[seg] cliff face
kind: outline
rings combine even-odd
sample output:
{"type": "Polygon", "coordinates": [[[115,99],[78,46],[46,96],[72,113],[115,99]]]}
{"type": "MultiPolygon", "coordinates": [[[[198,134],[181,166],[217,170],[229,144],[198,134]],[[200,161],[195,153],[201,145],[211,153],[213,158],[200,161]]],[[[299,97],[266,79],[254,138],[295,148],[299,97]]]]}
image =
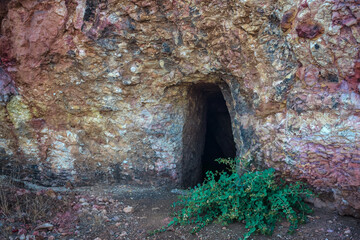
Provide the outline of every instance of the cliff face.
{"type": "Polygon", "coordinates": [[[321,193],[320,197],[327,206],[337,208],[340,213],[360,216],[360,19],[359,0],[208,0],[167,1],[145,0],[13,0],[1,2],[0,69],[0,165],[7,174],[18,169],[21,177],[47,185],[62,184],[67,181],[81,184],[107,180],[130,180],[153,183],[181,184],[196,174],[204,140],[205,95],[215,86],[221,89],[231,117],[232,131],[238,156],[252,156],[258,166],[273,167],[292,179],[304,179],[321,193]]]}

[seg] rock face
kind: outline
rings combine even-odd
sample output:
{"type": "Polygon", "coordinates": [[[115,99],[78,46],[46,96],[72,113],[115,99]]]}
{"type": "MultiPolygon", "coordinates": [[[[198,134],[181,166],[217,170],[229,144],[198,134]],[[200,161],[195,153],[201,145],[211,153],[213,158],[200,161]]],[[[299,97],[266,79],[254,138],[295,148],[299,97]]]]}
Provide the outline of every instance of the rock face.
{"type": "Polygon", "coordinates": [[[232,132],[238,156],[251,156],[260,167],[272,167],[293,180],[303,179],[321,193],[319,203],[336,209],[342,214],[350,214],[360,217],[360,19],[359,0],[190,0],[186,1],[126,0],[12,0],[1,2],[0,69],[0,166],[6,174],[18,170],[21,177],[47,185],[64,184],[68,181],[78,184],[90,184],[99,181],[115,181],[130,180],[145,183],[190,184],[192,177],[199,174],[200,160],[204,146],[206,99],[208,89],[215,87],[220,88],[231,116],[232,132]]]}

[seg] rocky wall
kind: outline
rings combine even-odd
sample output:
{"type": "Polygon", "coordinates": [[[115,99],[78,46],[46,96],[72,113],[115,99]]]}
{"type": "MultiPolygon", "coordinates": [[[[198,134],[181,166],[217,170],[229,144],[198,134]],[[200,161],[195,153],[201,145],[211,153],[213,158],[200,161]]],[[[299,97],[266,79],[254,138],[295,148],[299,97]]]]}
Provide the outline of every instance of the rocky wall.
{"type": "Polygon", "coordinates": [[[233,133],[238,156],[252,156],[260,167],[273,167],[291,179],[303,179],[322,194],[317,204],[338,209],[339,213],[360,216],[360,97],[360,12],[358,0],[188,0],[181,1],[130,0],[12,0],[1,3],[0,68],[0,167],[8,174],[18,168],[20,177],[46,185],[60,185],[70,181],[75,184],[92,184],[98,181],[132,181],[155,184],[159,183],[178,184],[183,180],[184,159],[189,163],[189,145],[185,140],[198,141],[186,127],[197,121],[188,114],[197,109],[202,110],[201,101],[189,89],[198,84],[218,84],[222,89],[232,120],[233,133]]]}

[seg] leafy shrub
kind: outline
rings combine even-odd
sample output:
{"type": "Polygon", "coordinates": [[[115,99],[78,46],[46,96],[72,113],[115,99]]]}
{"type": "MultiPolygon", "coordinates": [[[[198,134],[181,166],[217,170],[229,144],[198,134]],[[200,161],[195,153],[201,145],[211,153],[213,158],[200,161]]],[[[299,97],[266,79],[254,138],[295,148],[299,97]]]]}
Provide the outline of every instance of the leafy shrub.
{"type": "Polygon", "coordinates": [[[182,225],[195,224],[191,231],[194,233],[216,220],[221,223],[226,225],[232,222],[246,222],[246,227],[250,230],[243,236],[246,239],[255,232],[268,235],[273,233],[276,223],[285,217],[290,224],[289,233],[293,232],[298,226],[298,224],[306,222],[306,215],[313,210],[304,202],[304,198],[312,196],[311,191],[305,189],[303,184],[299,182],[292,184],[285,184],[285,182],[276,178],[274,169],[269,169],[262,171],[251,171],[244,160],[238,161],[236,166],[235,160],[229,159],[217,159],[216,161],[223,163],[229,166],[229,173],[225,172],[207,172],[205,181],[189,191],[189,195],[181,196],[179,201],[173,204],[179,206],[183,208],[176,212],[173,220],[167,227],[174,225],[182,225]],[[240,168],[240,174],[235,170],[240,168]]]}

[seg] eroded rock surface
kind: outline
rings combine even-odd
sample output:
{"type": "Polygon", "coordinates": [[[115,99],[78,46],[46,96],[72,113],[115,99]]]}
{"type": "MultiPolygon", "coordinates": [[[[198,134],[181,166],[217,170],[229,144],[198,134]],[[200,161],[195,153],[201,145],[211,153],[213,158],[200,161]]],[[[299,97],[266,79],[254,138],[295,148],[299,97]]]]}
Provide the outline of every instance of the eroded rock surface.
{"type": "Polygon", "coordinates": [[[252,156],[260,166],[273,167],[292,179],[304,179],[320,192],[325,205],[336,208],[340,213],[360,216],[360,51],[360,13],[358,0],[232,0],[228,1],[218,0],[205,1],[107,0],[10,0],[0,13],[1,24],[0,47],[0,95],[2,100],[0,107],[0,147],[1,167],[6,171],[21,169],[22,177],[47,185],[64,184],[67,180],[79,185],[107,180],[116,181],[128,180],[150,183],[182,184],[184,159],[199,158],[199,152],[184,140],[199,141],[204,138],[190,135],[199,132],[200,114],[193,114],[195,110],[203,111],[199,104],[201,96],[194,95],[193,87],[198,84],[216,84],[221,88],[231,116],[234,139],[238,156],[252,156]]]}

